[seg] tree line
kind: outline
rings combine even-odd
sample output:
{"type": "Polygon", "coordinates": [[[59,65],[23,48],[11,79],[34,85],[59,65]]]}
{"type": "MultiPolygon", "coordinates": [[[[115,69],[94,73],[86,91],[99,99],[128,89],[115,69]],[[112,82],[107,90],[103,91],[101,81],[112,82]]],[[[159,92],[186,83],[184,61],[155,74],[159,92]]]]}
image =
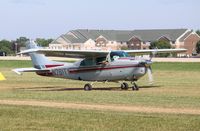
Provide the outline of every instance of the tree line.
{"type": "MultiPolygon", "coordinates": [[[[26,46],[26,42],[30,40],[29,39],[25,37],[20,37],[15,40],[10,41],[8,40],[1,40],[0,43],[0,53],[3,52],[4,52],[8,55],[15,55],[16,52],[19,52],[21,47],[25,47],[26,46]]],[[[164,41],[160,40],[161,41],[157,41],[151,42],[150,47],[150,49],[156,49],[154,48],[163,49],[167,49],[172,48],[169,42],[164,41]]],[[[37,38],[36,41],[39,45],[39,46],[44,47],[48,47],[49,45],[53,40],[54,39],[47,39],[41,38],[37,38]]],[[[196,53],[200,54],[200,40],[196,45],[196,53]]],[[[200,30],[197,30],[196,32],[200,37],[200,30]]],[[[169,54],[163,54],[162,55],[166,56],[169,54]]]]}
{"type": "MultiPolygon", "coordinates": [[[[16,52],[19,52],[21,47],[25,47],[26,46],[26,42],[30,40],[29,39],[25,37],[20,37],[15,40],[10,41],[8,40],[1,40],[0,43],[0,52],[5,52],[7,56],[8,55],[15,55],[16,52]]],[[[47,39],[41,38],[37,38],[36,41],[39,45],[39,46],[43,47],[47,47],[53,40],[54,39],[47,39]]]]}

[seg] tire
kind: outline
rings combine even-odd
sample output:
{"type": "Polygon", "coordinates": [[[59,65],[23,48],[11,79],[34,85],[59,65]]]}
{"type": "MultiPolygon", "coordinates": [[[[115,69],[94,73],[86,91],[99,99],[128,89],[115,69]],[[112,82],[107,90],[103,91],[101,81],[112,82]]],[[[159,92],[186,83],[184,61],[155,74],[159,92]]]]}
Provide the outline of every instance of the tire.
{"type": "Polygon", "coordinates": [[[136,86],[136,91],[140,90],[139,89],[139,88],[136,84],[135,88],[136,86]]]}
{"type": "Polygon", "coordinates": [[[133,83],[132,90],[134,90],[138,91],[139,89],[140,88],[136,85],[138,84],[133,83]]]}
{"type": "Polygon", "coordinates": [[[92,89],[92,85],[90,84],[85,84],[84,89],[86,91],[91,91],[92,89]]]}
{"type": "Polygon", "coordinates": [[[136,88],[134,84],[133,83],[132,90],[135,91],[136,89],[136,88]]]}
{"type": "Polygon", "coordinates": [[[124,90],[128,90],[128,84],[126,83],[122,83],[121,85],[121,89],[124,90]]]}

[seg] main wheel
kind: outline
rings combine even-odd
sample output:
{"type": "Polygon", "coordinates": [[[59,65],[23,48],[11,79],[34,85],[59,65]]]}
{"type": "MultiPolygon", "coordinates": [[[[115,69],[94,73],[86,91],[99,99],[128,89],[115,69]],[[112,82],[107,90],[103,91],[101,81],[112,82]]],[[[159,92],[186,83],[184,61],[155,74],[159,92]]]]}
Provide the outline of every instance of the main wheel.
{"type": "Polygon", "coordinates": [[[124,90],[128,90],[128,84],[126,83],[122,83],[121,85],[121,89],[124,90]]]}
{"type": "Polygon", "coordinates": [[[85,84],[84,89],[86,91],[88,91],[92,90],[92,85],[90,84],[85,84]]]}
{"type": "Polygon", "coordinates": [[[139,90],[139,88],[136,83],[133,83],[132,90],[139,90]]]}

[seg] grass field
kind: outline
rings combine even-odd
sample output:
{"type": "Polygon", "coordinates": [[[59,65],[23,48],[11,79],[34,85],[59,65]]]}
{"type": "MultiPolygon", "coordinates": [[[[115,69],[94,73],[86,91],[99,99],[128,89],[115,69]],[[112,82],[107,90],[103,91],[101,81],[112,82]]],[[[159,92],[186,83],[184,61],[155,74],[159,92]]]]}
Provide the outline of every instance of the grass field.
{"type": "Polygon", "coordinates": [[[27,130],[49,130],[47,131],[55,130],[53,131],[62,130],[93,130],[106,131],[139,130],[144,130],[153,131],[157,130],[162,131],[166,131],[175,130],[173,131],[181,130],[190,131],[188,130],[194,131],[198,131],[200,122],[200,116],[184,115],[178,115],[156,114],[133,113],[119,112],[106,112],[100,111],[78,110],[74,110],[56,109],[52,108],[52,109],[36,107],[32,107],[22,106],[18,107],[14,106],[0,106],[0,125],[1,129],[6,130],[13,130],[18,131],[27,130]]]}
{"type": "MultiPolygon", "coordinates": [[[[90,92],[86,92],[82,89],[85,82],[80,82],[68,80],[49,78],[37,76],[33,73],[29,73],[19,76],[10,71],[14,68],[27,67],[31,67],[31,61],[0,61],[0,70],[8,80],[0,82],[0,99],[21,100],[41,100],[59,102],[84,103],[95,104],[107,104],[126,105],[143,106],[169,108],[187,108],[200,110],[200,63],[153,63],[153,72],[155,84],[152,86],[148,86],[148,81],[146,76],[137,82],[141,87],[140,91],[134,93],[132,90],[124,91],[120,91],[119,84],[113,83],[102,84],[102,83],[95,84],[96,89],[90,92]]],[[[200,115],[182,115],[178,114],[174,115],[168,114],[160,114],[116,112],[104,111],[84,110],[56,109],[51,109],[39,107],[19,106],[13,106],[1,105],[0,110],[0,128],[7,130],[11,129],[24,130],[61,130],[65,129],[72,130],[149,130],[196,130],[200,129],[200,115]],[[7,120],[9,124],[4,124],[7,120]]]]}

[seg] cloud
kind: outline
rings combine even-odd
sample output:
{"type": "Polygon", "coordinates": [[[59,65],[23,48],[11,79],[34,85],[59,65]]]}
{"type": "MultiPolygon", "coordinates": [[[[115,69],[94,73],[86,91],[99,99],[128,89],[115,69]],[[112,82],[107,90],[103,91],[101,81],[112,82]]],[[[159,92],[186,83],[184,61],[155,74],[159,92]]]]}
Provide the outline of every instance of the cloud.
{"type": "Polygon", "coordinates": [[[19,4],[32,5],[45,5],[45,4],[44,0],[10,0],[11,3],[15,4],[19,4]]]}

